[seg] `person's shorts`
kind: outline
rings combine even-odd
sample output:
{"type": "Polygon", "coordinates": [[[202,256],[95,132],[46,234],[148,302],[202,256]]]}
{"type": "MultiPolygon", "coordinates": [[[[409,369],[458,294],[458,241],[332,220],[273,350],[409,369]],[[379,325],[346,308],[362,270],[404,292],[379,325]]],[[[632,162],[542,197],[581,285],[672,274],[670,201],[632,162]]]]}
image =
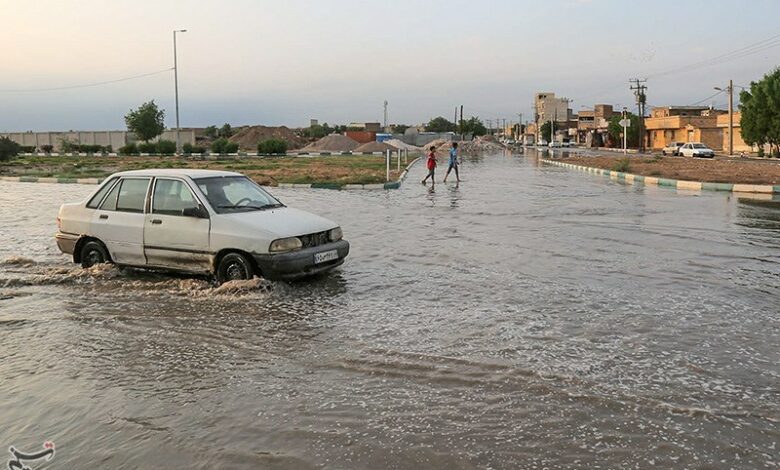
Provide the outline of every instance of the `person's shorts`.
{"type": "Polygon", "coordinates": [[[452,168],[457,169],[458,167],[458,163],[450,163],[448,169],[448,171],[454,169],[452,168]]]}

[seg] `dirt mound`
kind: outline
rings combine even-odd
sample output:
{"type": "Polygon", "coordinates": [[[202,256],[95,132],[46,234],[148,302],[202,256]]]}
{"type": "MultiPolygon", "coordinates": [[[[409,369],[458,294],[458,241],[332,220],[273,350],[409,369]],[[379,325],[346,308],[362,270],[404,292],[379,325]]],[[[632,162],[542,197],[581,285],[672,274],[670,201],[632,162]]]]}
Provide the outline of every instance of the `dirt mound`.
{"type": "Polygon", "coordinates": [[[301,149],[302,151],[311,152],[336,152],[353,151],[361,145],[356,141],[343,135],[337,134],[331,134],[301,149]]]}
{"type": "Polygon", "coordinates": [[[499,152],[505,149],[493,136],[486,135],[478,137],[472,141],[460,143],[461,152],[471,153],[490,152],[499,152]]]}
{"type": "Polygon", "coordinates": [[[383,142],[382,143],[374,141],[361,145],[354,150],[355,153],[360,153],[384,152],[387,150],[395,151],[397,148],[393,146],[383,142]]]}
{"type": "Polygon", "coordinates": [[[239,128],[235,134],[229,138],[230,142],[237,142],[242,150],[256,151],[259,143],[266,140],[272,139],[278,139],[286,141],[289,149],[296,149],[304,145],[305,140],[290,129],[285,126],[278,127],[258,126],[248,126],[239,128]]]}

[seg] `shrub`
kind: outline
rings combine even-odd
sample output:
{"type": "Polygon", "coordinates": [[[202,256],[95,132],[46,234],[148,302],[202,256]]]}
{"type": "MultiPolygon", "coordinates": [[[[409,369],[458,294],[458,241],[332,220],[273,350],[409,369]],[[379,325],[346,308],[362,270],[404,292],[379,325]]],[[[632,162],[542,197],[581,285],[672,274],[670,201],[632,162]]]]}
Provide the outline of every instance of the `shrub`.
{"type": "Polygon", "coordinates": [[[137,155],[139,152],[137,145],[134,143],[128,143],[128,144],[120,148],[119,149],[119,153],[123,155],[137,155]]]}
{"type": "Polygon", "coordinates": [[[283,154],[287,152],[288,145],[286,141],[281,139],[269,139],[262,142],[258,145],[258,153],[265,154],[283,154]]]}
{"type": "Polygon", "coordinates": [[[172,141],[166,140],[159,140],[156,144],[156,152],[163,155],[171,155],[175,154],[177,149],[176,147],[176,143],[172,141]]]}
{"type": "Polygon", "coordinates": [[[239,144],[235,142],[229,142],[225,145],[224,152],[227,153],[237,153],[239,149],[239,144]]]}
{"type": "Polygon", "coordinates": [[[21,149],[21,147],[15,142],[9,138],[3,136],[0,140],[0,161],[7,161],[12,157],[17,156],[21,149]]]}
{"type": "Polygon", "coordinates": [[[627,158],[623,158],[619,160],[612,166],[611,170],[613,171],[620,172],[626,172],[630,171],[630,160],[627,158]]]}
{"type": "Polygon", "coordinates": [[[147,153],[151,154],[157,152],[157,147],[156,143],[147,142],[143,142],[137,145],[139,153],[147,153]]]}
{"type": "Polygon", "coordinates": [[[50,154],[53,150],[53,146],[51,145],[42,145],[41,148],[42,151],[48,154],[49,152],[50,154]]]}
{"type": "Polygon", "coordinates": [[[36,151],[36,147],[34,146],[20,146],[20,152],[23,153],[32,153],[36,151]]]}
{"type": "Polygon", "coordinates": [[[200,146],[193,146],[193,145],[189,143],[185,143],[182,147],[183,154],[187,155],[198,154],[203,154],[207,151],[204,147],[200,146]]]}

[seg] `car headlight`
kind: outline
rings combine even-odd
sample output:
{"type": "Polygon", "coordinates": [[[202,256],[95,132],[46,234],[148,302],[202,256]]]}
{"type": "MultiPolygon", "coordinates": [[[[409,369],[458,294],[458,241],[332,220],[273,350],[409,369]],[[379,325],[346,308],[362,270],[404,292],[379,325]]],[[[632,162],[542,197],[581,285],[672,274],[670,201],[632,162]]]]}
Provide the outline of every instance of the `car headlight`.
{"type": "Polygon", "coordinates": [[[269,248],[269,252],[285,252],[297,250],[302,248],[302,243],[300,239],[296,237],[285,238],[276,240],[271,243],[269,248]]]}
{"type": "Polygon", "coordinates": [[[329,231],[329,238],[331,242],[335,242],[341,240],[343,237],[342,229],[339,227],[337,227],[329,231]]]}

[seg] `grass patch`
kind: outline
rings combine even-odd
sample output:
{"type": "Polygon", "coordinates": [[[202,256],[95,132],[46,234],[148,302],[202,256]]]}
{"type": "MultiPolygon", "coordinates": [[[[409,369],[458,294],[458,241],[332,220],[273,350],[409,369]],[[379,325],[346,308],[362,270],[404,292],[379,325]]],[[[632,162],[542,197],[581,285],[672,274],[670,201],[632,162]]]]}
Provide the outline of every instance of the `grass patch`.
{"type": "Polygon", "coordinates": [[[622,158],[614,163],[611,168],[611,171],[613,171],[625,173],[630,172],[630,160],[627,158],[622,158]]]}

